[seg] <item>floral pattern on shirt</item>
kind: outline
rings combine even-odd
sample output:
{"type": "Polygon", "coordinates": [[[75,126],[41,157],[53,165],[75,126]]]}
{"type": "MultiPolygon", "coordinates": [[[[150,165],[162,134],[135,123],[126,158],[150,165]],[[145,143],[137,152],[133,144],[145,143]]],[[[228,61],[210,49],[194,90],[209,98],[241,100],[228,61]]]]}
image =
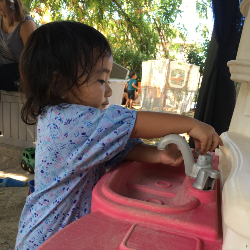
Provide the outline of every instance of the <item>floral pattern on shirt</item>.
{"type": "Polygon", "coordinates": [[[112,105],[104,111],[87,106],[63,104],[64,105],[47,107],[39,117],[37,129],[37,139],[35,165],[35,192],[28,196],[20,219],[16,245],[16,249],[25,250],[37,249],[42,243],[54,234],[72,222],[90,213],[91,199],[92,191],[97,182],[106,172],[106,168],[111,168],[121,162],[130,150],[142,140],[129,138],[134,126],[136,118],[136,112],[116,105],[112,105]]]}

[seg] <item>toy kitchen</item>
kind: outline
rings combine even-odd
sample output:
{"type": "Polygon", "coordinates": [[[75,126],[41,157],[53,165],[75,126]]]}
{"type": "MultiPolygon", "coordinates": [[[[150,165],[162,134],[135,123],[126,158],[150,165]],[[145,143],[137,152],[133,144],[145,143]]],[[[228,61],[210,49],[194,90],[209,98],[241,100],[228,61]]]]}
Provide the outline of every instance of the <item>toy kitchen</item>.
{"type": "Polygon", "coordinates": [[[162,138],[157,147],[163,151],[169,143],[177,143],[184,157],[184,163],[177,167],[167,167],[161,164],[154,165],[128,161],[120,164],[105,174],[94,188],[90,214],[72,223],[57,233],[40,246],[40,250],[64,249],[115,250],[235,250],[250,249],[250,49],[249,45],[250,37],[250,0],[243,0],[241,4],[241,12],[246,17],[236,59],[228,62],[232,81],[241,82],[241,87],[230,126],[229,130],[221,135],[224,145],[212,153],[200,155],[195,163],[188,145],[184,139],[178,135],[168,135],[162,138]]]}

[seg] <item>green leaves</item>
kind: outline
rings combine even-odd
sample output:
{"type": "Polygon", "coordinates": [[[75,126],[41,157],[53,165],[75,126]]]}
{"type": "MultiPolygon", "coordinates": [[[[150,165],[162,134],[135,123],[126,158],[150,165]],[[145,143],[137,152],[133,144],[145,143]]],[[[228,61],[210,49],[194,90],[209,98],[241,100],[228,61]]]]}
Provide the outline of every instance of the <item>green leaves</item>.
{"type": "Polygon", "coordinates": [[[206,18],[206,19],[208,18],[208,14],[207,12],[208,10],[211,6],[211,0],[196,0],[196,10],[198,14],[199,12],[199,17],[202,18],[206,18]]]}
{"type": "MultiPolygon", "coordinates": [[[[170,57],[167,45],[177,36],[177,29],[174,25],[177,16],[181,14],[180,7],[182,0],[89,0],[23,0],[26,7],[30,10],[30,14],[34,17],[39,26],[47,22],[58,20],[73,20],[85,23],[95,28],[105,35],[111,44],[113,49],[114,57],[115,62],[131,70],[135,70],[140,79],[141,65],[142,61],[152,59],[156,59],[156,55],[160,52],[166,58],[170,57]]],[[[197,0],[197,10],[203,18],[207,16],[207,6],[209,6],[211,0],[197,0]]],[[[198,57],[199,53],[194,48],[190,48],[190,52],[189,61],[197,55],[196,61],[199,61],[198,57]]],[[[185,30],[178,27],[181,36],[185,41],[185,30]]]]}
{"type": "Polygon", "coordinates": [[[185,56],[188,63],[198,65],[196,66],[200,66],[200,73],[203,74],[205,63],[207,56],[208,49],[209,47],[210,41],[211,40],[207,39],[201,44],[195,44],[184,48],[185,56]]]}
{"type": "Polygon", "coordinates": [[[156,55],[159,49],[157,47],[161,38],[162,44],[173,37],[173,29],[171,25],[175,20],[177,16],[180,12],[179,8],[182,1],[180,0],[144,0],[140,1],[136,0],[43,0],[22,0],[29,9],[39,25],[43,24],[47,21],[52,21],[64,19],[76,20],[87,24],[94,27],[107,36],[115,48],[117,48],[125,43],[129,44],[135,49],[141,53],[148,55],[156,55]]]}

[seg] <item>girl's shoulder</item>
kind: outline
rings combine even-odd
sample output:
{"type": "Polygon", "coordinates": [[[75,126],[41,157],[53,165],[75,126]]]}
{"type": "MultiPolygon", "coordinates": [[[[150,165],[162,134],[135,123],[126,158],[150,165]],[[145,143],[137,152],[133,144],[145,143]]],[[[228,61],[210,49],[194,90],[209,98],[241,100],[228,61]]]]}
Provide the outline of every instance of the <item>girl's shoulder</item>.
{"type": "Polygon", "coordinates": [[[29,25],[27,26],[33,25],[34,26],[35,25],[36,26],[34,19],[30,16],[27,15],[24,19],[24,20],[19,23],[17,27],[17,28],[22,29],[20,28],[26,26],[29,25]]]}
{"type": "Polygon", "coordinates": [[[31,16],[27,15],[24,20],[24,21],[29,20],[35,21],[34,20],[31,16]]]}
{"type": "Polygon", "coordinates": [[[48,128],[52,126],[57,129],[64,129],[67,127],[71,127],[71,131],[73,128],[85,127],[91,130],[95,130],[96,128],[117,127],[121,124],[126,123],[131,124],[136,118],[136,111],[128,109],[119,105],[111,105],[104,110],[99,110],[99,109],[87,106],[72,104],[62,104],[64,105],[47,106],[39,116],[38,121],[39,126],[48,128]]]}
{"type": "Polygon", "coordinates": [[[80,112],[88,112],[92,109],[95,109],[87,106],[74,104],[62,103],[62,104],[51,106],[47,106],[43,109],[42,114],[42,115],[55,114],[55,115],[62,114],[70,114],[74,113],[76,114],[80,112]]]}
{"type": "Polygon", "coordinates": [[[88,106],[73,104],[69,104],[65,103],[63,104],[52,106],[46,106],[43,110],[42,114],[39,116],[43,117],[48,116],[52,117],[57,116],[74,117],[75,119],[78,117],[84,117],[88,116],[88,119],[91,119],[92,116],[94,120],[100,117],[100,118],[106,115],[115,114],[121,114],[125,116],[129,113],[133,112],[132,111],[126,108],[119,105],[115,105],[111,104],[109,107],[104,110],[102,110],[88,106]]]}
{"type": "Polygon", "coordinates": [[[107,109],[103,110],[102,110],[88,106],[73,104],[63,103],[63,104],[52,106],[46,106],[43,110],[41,115],[44,116],[46,116],[50,114],[50,116],[56,115],[75,116],[73,117],[81,116],[84,114],[88,114],[96,116],[102,116],[107,112],[111,112],[115,110],[118,110],[124,107],[117,105],[110,105],[107,109]]]}
{"type": "Polygon", "coordinates": [[[136,79],[130,79],[129,78],[128,83],[131,83],[136,82],[136,79]]]}
{"type": "Polygon", "coordinates": [[[23,21],[19,23],[19,29],[23,29],[22,30],[26,29],[30,30],[29,29],[33,32],[36,28],[36,26],[35,22],[33,18],[29,16],[26,16],[24,20],[23,21]]]}

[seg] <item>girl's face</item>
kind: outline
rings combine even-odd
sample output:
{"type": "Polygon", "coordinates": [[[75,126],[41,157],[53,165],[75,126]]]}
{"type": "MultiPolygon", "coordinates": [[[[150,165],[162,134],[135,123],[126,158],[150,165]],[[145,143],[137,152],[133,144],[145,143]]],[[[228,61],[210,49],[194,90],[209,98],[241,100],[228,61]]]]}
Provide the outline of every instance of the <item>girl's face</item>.
{"type": "Polygon", "coordinates": [[[7,8],[6,7],[6,0],[0,0],[0,15],[4,15],[2,16],[6,15],[7,8]]]}
{"type": "MultiPolygon", "coordinates": [[[[103,58],[99,59],[91,74],[90,79],[85,83],[79,86],[79,89],[75,85],[73,88],[66,96],[65,100],[69,103],[76,104],[83,104],[86,106],[97,108],[101,110],[105,109],[105,108],[109,103],[108,97],[112,96],[112,91],[109,85],[109,79],[113,64],[113,56],[106,56],[103,58]],[[77,98],[82,99],[83,103],[79,103],[81,102],[77,98]],[[77,94],[78,98],[75,96],[77,94]]],[[[81,83],[86,79],[85,75],[80,78],[78,82],[81,83]]]]}

